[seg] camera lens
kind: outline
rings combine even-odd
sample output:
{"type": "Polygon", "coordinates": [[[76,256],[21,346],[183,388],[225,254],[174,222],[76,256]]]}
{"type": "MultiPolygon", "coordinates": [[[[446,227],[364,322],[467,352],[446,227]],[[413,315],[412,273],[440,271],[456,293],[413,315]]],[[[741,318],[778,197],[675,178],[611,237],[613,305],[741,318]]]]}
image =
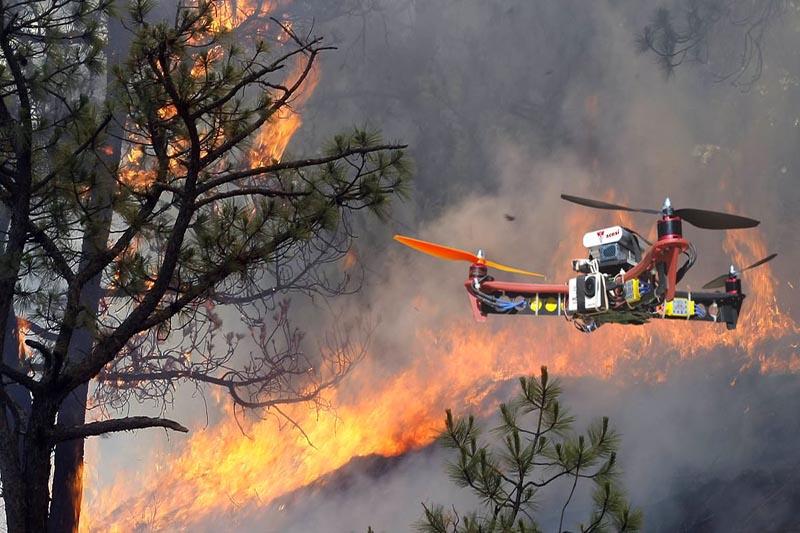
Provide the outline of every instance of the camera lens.
{"type": "Polygon", "coordinates": [[[584,283],[584,290],[586,298],[592,298],[595,296],[596,288],[596,280],[594,276],[590,276],[585,278],[584,283]]]}

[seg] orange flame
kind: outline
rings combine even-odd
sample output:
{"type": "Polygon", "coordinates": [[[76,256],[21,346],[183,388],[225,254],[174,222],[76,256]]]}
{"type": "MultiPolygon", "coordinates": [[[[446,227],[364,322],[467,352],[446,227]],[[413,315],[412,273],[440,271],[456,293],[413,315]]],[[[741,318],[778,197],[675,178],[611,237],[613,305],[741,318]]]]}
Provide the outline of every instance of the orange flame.
{"type": "Polygon", "coordinates": [[[29,358],[32,354],[31,348],[25,343],[27,336],[30,331],[30,322],[25,318],[18,315],[16,319],[17,329],[18,355],[21,361],[29,358]]]}
{"type": "Polygon", "coordinates": [[[157,114],[161,120],[169,120],[177,115],[177,107],[173,104],[169,104],[157,110],[157,114]]]}
{"type": "Polygon", "coordinates": [[[224,50],[221,46],[217,45],[209,50],[205,55],[200,54],[196,57],[190,73],[193,77],[198,78],[205,76],[208,71],[208,67],[215,63],[224,57],[224,50]]]}
{"type": "Polygon", "coordinates": [[[358,264],[359,260],[358,255],[354,247],[351,247],[344,256],[342,260],[342,269],[346,271],[351,269],[358,264]]]}
{"type": "Polygon", "coordinates": [[[150,186],[155,178],[155,170],[145,168],[145,157],[144,149],[138,145],[131,145],[122,159],[119,172],[120,182],[134,190],[143,190],[150,186]]]}
{"type": "MultiPolygon", "coordinates": [[[[299,114],[294,110],[305,104],[315,89],[319,81],[319,73],[317,68],[312,68],[295,94],[290,106],[286,106],[280,109],[269,123],[262,127],[258,133],[249,156],[249,162],[252,167],[266,166],[280,161],[290,140],[303,123],[299,114]]],[[[297,61],[284,86],[290,87],[294,85],[303,74],[305,67],[305,61],[297,61]]]]}
{"type": "Polygon", "coordinates": [[[273,2],[253,0],[228,0],[218,2],[214,4],[215,11],[213,18],[211,30],[215,32],[229,31],[235,28],[246,19],[255,15],[263,16],[273,11],[275,6],[273,2]]]}

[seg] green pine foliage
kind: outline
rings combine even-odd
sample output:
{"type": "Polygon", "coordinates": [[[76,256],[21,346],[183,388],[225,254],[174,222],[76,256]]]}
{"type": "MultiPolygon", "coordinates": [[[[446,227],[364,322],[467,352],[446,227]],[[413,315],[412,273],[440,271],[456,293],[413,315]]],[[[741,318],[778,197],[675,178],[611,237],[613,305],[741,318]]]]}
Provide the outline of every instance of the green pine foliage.
{"type": "Polygon", "coordinates": [[[641,513],[630,506],[617,482],[616,453],[620,439],[605,417],[591,424],[583,434],[575,434],[573,427],[574,419],[559,402],[561,388],[557,380],[550,380],[546,367],[542,367],[540,377],[520,378],[520,392],[510,403],[500,405],[500,425],[491,432],[492,436],[485,436],[472,415],[456,419],[450,410],[446,411],[445,430],[438,441],[453,452],[455,459],[448,464],[448,473],[457,486],[470,489],[480,500],[481,508],[462,515],[439,504],[423,505],[424,513],[417,525],[417,530],[426,533],[532,533],[542,531],[536,519],[539,492],[558,483],[568,489],[560,514],[559,533],[572,518],[567,513],[578,489],[586,484],[593,486],[593,508],[590,516],[576,527],[580,532],[632,532],[641,530],[641,513]]]}
{"type": "MultiPolygon", "coordinates": [[[[154,1],[128,1],[126,28],[132,40],[128,57],[109,63],[106,20],[114,16],[113,1],[63,2],[30,1],[0,11],[10,17],[6,37],[11,60],[0,60],[0,81],[8,104],[0,128],[0,191],[7,211],[12,209],[23,187],[30,204],[10,223],[29,227],[24,243],[0,257],[0,275],[15,280],[14,310],[52,334],[43,343],[62,353],[74,328],[89,325],[100,343],[117,334],[122,341],[142,332],[139,327],[118,329],[126,314],[139,307],[148,329],[178,316],[198,318],[197,309],[219,292],[231,297],[260,293],[264,285],[336,295],[345,282],[330,281],[326,267],[345,255],[353,235],[350,220],[355,212],[365,210],[384,220],[392,198],[405,195],[412,170],[402,144],[384,141],[377,131],[354,128],[336,136],[308,158],[253,159],[252,152],[265,149],[254,144],[259,132],[278,123],[306,84],[321,55],[331,50],[320,38],[297,35],[277,21],[244,21],[241,32],[218,25],[221,0],[205,0],[181,6],[174,21],[153,22],[154,1]],[[109,299],[106,316],[80,316],[79,288],[96,275],[109,299]],[[267,22],[274,31],[286,33],[284,46],[272,45],[257,37],[267,22]],[[51,341],[63,331],[58,348],[51,341]],[[109,82],[103,68],[111,63],[109,82]],[[81,244],[95,241],[94,251],[81,244]],[[262,29],[249,31],[248,22],[262,29]]],[[[56,357],[31,364],[37,376],[57,380],[62,369],[53,367],[56,357]]],[[[112,362],[115,353],[102,356],[112,362]]]]}

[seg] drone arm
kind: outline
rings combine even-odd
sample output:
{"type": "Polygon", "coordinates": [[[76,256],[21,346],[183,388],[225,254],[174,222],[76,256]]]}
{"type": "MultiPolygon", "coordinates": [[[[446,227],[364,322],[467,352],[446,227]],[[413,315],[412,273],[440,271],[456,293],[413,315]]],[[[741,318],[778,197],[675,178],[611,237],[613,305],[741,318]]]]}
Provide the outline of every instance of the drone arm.
{"type": "Polygon", "coordinates": [[[675,298],[671,304],[673,310],[681,309],[677,312],[656,314],[652,318],[661,318],[675,320],[706,321],[726,324],[728,329],[735,329],[737,324],[741,308],[745,295],[741,293],[703,292],[696,292],[676,291],[675,298]]]}
{"type": "Polygon", "coordinates": [[[681,253],[685,250],[689,248],[689,242],[682,238],[671,238],[658,241],[648,248],[641,260],[631,269],[623,274],[623,282],[631,279],[638,278],[644,275],[655,268],[657,264],[661,263],[665,265],[666,269],[666,276],[660,282],[666,282],[666,290],[665,297],[666,301],[671,301],[675,296],[677,282],[678,260],[681,253]]]}
{"type": "Polygon", "coordinates": [[[471,283],[469,281],[465,284],[467,287],[467,294],[472,312],[474,318],[476,322],[485,322],[486,320],[487,314],[482,311],[481,304],[474,294],[471,292],[470,287],[471,283]]]}
{"type": "Polygon", "coordinates": [[[512,282],[505,282],[492,280],[484,282],[480,285],[481,289],[485,292],[498,292],[515,293],[530,296],[537,294],[558,295],[556,294],[568,295],[568,288],[566,285],[546,284],[539,284],[512,282]]]}
{"type": "Polygon", "coordinates": [[[681,249],[672,248],[665,254],[666,272],[666,281],[667,285],[666,290],[666,301],[672,301],[675,297],[677,281],[677,277],[678,261],[681,249]]]}
{"type": "Polygon", "coordinates": [[[483,321],[488,314],[522,314],[538,316],[561,316],[565,314],[566,303],[568,296],[568,289],[567,285],[521,283],[490,280],[475,283],[472,278],[465,282],[465,287],[470,298],[470,303],[476,320],[483,321]]]}

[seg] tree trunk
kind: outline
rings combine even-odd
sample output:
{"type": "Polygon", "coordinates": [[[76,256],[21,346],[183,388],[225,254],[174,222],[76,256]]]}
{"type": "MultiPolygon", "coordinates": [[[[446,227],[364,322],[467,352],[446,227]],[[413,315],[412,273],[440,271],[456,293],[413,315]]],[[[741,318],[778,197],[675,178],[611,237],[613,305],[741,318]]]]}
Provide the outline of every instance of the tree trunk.
{"type": "MultiPolygon", "coordinates": [[[[78,531],[82,500],[84,444],[83,438],[60,443],[56,446],[54,461],[53,499],[50,511],[49,532],[54,533],[78,531]]],[[[119,165],[121,154],[121,138],[123,134],[121,126],[125,120],[125,116],[116,116],[109,126],[107,145],[113,149],[109,155],[103,155],[103,166],[98,166],[98,182],[93,192],[93,204],[98,209],[93,218],[94,231],[86,231],[82,246],[82,259],[87,260],[97,250],[106,246],[113,213],[111,201],[115,184],[115,175],[103,172],[102,168],[115,169],[119,165]]],[[[108,24],[107,65],[107,85],[113,82],[113,67],[123,61],[129,47],[129,37],[122,24],[116,17],[110,17],[108,24]]],[[[73,390],[58,409],[58,425],[76,425],[84,423],[89,387],[87,382],[73,390]]],[[[68,360],[80,360],[93,349],[93,336],[87,328],[79,328],[74,332],[68,351],[68,360]]],[[[98,275],[87,283],[81,296],[82,304],[89,313],[96,316],[102,295],[101,276],[98,275]]]]}
{"type": "Polygon", "coordinates": [[[27,449],[26,471],[25,478],[26,509],[25,518],[25,532],[43,532],[47,530],[48,520],[49,492],[50,462],[50,448],[45,439],[41,441],[33,443],[27,449]]]}
{"type": "MultiPolygon", "coordinates": [[[[23,531],[25,526],[26,498],[21,467],[23,443],[21,437],[15,438],[25,428],[17,428],[15,419],[9,408],[4,414],[6,419],[0,423],[5,423],[8,430],[5,434],[9,437],[8,441],[0,442],[0,469],[3,481],[2,492],[7,526],[9,531],[23,531]]],[[[19,334],[16,317],[12,305],[8,310],[5,339],[2,348],[2,361],[9,367],[20,369],[19,334]]],[[[13,383],[2,386],[7,396],[21,408],[24,413],[30,413],[31,401],[29,393],[23,386],[13,383]]],[[[9,220],[8,213],[4,208],[0,208],[0,233],[5,234],[8,228],[9,220]]],[[[0,253],[4,252],[6,243],[0,243],[0,253]]]]}
{"type": "MultiPolygon", "coordinates": [[[[55,447],[53,490],[53,501],[50,510],[49,531],[55,533],[78,531],[82,499],[84,444],[83,438],[60,443],[55,447]]],[[[83,243],[82,256],[84,260],[89,260],[98,249],[96,243],[105,243],[108,238],[111,220],[112,210],[110,202],[112,181],[106,176],[101,176],[93,192],[95,206],[103,206],[93,221],[97,224],[97,231],[88,233],[93,239],[86,237],[83,243]]],[[[88,397],[89,383],[83,383],[72,391],[64,400],[58,409],[58,425],[69,426],[79,425],[85,423],[86,404],[88,397]]],[[[94,344],[94,338],[90,329],[85,326],[76,329],[70,342],[67,357],[68,361],[79,361],[90,353],[94,344]]],[[[81,295],[81,302],[86,312],[93,316],[97,314],[102,293],[101,276],[97,275],[86,284],[81,295]]],[[[119,156],[120,142],[114,141],[114,153],[119,156]]]]}
{"type": "Polygon", "coordinates": [[[6,525],[10,533],[25,530],[26,498],[24,484],[17,455],[14,451],[11,444],[4,441],[0,445],[0,471],[2,475],[3,485],[2,489],[6,525]]]}
{"type": "MultiPolygon", "coordinates": [[[[59,532],[69,532],[78,530],[82,500],[84,453],[84,439],[76,439],[59,443],[55,448],[52,504],[50,510],[49,531],[54,533],[59,532]]],[[[60,408],[58,418],[60,425],[79,425],[85,423],[85,405],[88,395],[88,383],[84,383],[71,392],[60,408]]]]}
{"type": "MultiPolygon", "coordinates": [[[[25,510],[24,529],[20,530],[26,532],[43,532],[47,530],[48,520],[50,468],[51,469],[50,455],[52,448],[50,444],[48,433],[54,426],[57,407],[49,400],[43,400],[34,399],[24,444],[25,456],[23,463],[22,481],[24,485],[25,503],[25,510]]],[[[9,533],[14,533],[10,528],[9,533]]]]}
{"type": "MultiPolygon", "coordinates": [[[[7,311],[6,332],[2,349],[2,362],[13,369],[22,369],[20,362],[20,334],[12,303],[7,311]]],[[[21,385],[12,383],[4,386],[4,392],[27,414],[30,410],[31,402],[30,393],[21,385]]],[[[1,209],[0,214],[0,233],[4,234],[8,231],[9,219],[6,209],[1,209]]],[[[6,414],[12,431],[25,428],[14,428],[15,422],[9,410],[6,414]]],[[[0,247],[0,254],[5,252],[5,242],[0,247]]]]}

